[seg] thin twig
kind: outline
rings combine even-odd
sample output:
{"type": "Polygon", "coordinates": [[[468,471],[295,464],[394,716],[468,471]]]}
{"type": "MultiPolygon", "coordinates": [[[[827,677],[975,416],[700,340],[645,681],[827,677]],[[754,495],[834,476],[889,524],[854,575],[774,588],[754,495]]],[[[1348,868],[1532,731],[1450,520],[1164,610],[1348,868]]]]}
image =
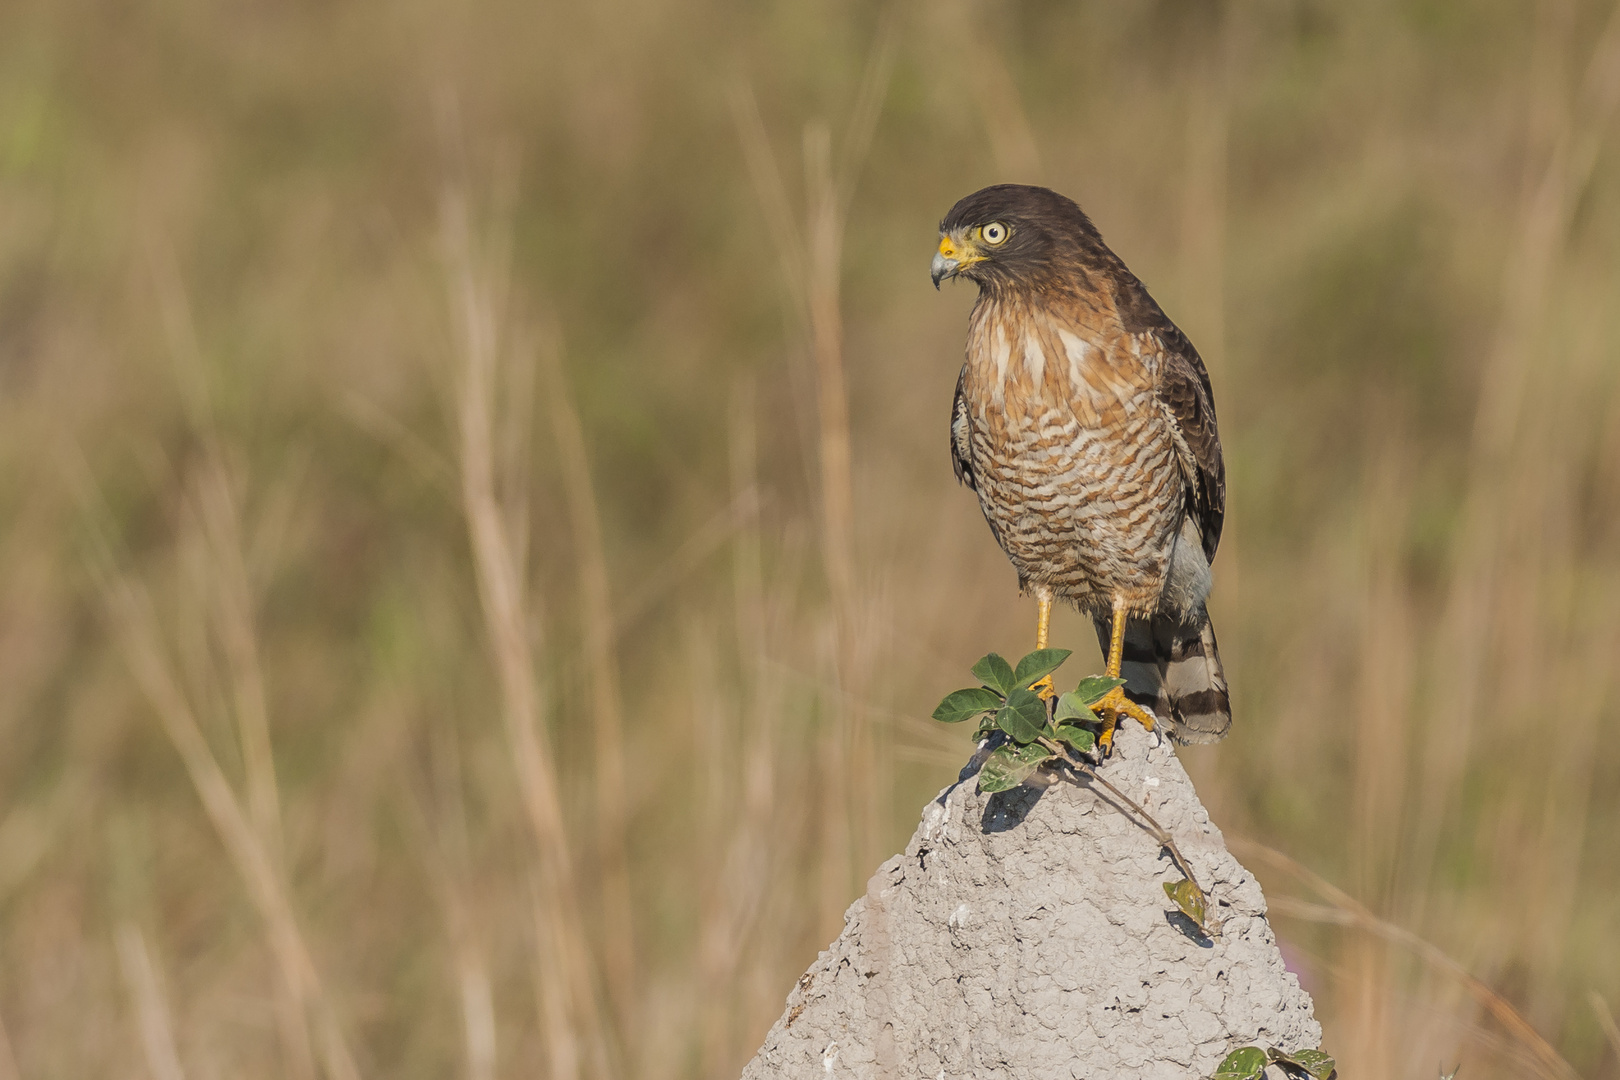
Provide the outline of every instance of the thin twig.
{"type": "Polygon", "coordinates": [[[1169,832],[1165,829],[1142,807],[1101,776],[1089,762],[1071,757],[1056,741],[1041,736],[1039,743],[1057,756],[1058,761],[1072,771],[1084,775],[1092,781],[1101,785],[1132,810],[1153,837],[1163,846],[1185,877],[1207,896],[1207,892],[1199,884],[1189,862],[1185,858],[1169,832]]]}

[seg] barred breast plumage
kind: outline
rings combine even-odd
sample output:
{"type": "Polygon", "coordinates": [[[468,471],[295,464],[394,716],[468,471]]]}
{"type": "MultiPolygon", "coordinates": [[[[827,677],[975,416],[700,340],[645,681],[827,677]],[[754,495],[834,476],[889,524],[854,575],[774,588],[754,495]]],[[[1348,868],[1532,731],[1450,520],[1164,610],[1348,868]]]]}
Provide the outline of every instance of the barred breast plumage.
{"type": "Polygon", "coordinates": [[[1125,334],[1112,341],[1090,341],[1039,313],[1019,310],[1016,300],[983,304],[972,319],[962,389],[981,508],[1024,585],[1045,584],[1089,610],[1106,613],[1114,596],[1123,596],[1133,612],[1152,611],[1162,592],[1174,540],[1184,515],[1185,489],[1176,464],[1174,439],[1152,388],[1158,358],[1136,338],[1125,334]]]}

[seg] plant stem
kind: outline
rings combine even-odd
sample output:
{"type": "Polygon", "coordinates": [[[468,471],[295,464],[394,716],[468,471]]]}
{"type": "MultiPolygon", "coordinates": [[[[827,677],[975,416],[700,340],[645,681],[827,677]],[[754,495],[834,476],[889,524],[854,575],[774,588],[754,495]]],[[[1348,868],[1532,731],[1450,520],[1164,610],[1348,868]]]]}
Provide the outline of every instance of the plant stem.
{"type": "Polygon", "coordinates": [[[1094,782],[1101,785],[1132,810],[1140,819],[1150,833],[1164,848],[1185,877],[1207,896],[1207,892],[1198,883],[1190,865],[1179,849],[1170,833],[1165,829],[1141,806],[1127,796],[1114,785],[1099,775],[1090,763],[1070,757],[1058,743],[1043,736],[1039,740],[1040,744],[1055,754],[1058,760],[1072,772],[1082,774],[1094,782]]]}

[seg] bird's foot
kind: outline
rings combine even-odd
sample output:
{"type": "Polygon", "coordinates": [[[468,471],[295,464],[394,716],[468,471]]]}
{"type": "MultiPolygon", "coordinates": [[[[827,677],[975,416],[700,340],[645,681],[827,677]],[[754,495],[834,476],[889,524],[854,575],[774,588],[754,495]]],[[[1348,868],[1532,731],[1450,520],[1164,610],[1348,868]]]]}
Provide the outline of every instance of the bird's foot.
{"type": "Polygon", "coordinates": [[[1033,684],[1028,688],[1044,701],[1051,702],[1057,695],[1052,678],[1049,674],[1033,684]]]}
{"type": "Polygon", "coordinates": [[[1127,716],[1141,723],[1146,730],[1153,731],[1156,723],[1154,715],[1126,698],[1122,687],[1116,687],[1090,707],[1101,716],[1103,727],[1097,743],[1101,758],[1106,759],[1111,755],[1115,730],[1120,716],[1127,716]]]}

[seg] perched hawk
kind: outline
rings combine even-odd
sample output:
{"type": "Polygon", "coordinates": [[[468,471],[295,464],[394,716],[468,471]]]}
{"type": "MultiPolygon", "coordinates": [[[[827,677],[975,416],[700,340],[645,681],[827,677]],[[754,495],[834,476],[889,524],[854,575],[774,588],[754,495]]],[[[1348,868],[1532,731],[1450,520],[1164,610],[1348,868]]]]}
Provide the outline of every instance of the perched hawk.
{"type": "Polygon", "coordinates": [[[1101,704],[1106,754],[1120,713],[1153,727],[1156,719],[1180,742],[1213,742],[1226,734],[1231,722],[1227,686],[1205,604],[1224,515],[1224,470],[1208,373],[1197,353],[1072,200],[1044,188],[998,184],[961,199],[942,222],[932,281],[965,276],[979,285],[952,411],[951,447],[956,476],[974,489],[993,534],[1038,604],[1037,648],[1046,646],[1051,601],[1066,598],[1093,617],[1110,673],[1128,681],[1101,704]]]}

